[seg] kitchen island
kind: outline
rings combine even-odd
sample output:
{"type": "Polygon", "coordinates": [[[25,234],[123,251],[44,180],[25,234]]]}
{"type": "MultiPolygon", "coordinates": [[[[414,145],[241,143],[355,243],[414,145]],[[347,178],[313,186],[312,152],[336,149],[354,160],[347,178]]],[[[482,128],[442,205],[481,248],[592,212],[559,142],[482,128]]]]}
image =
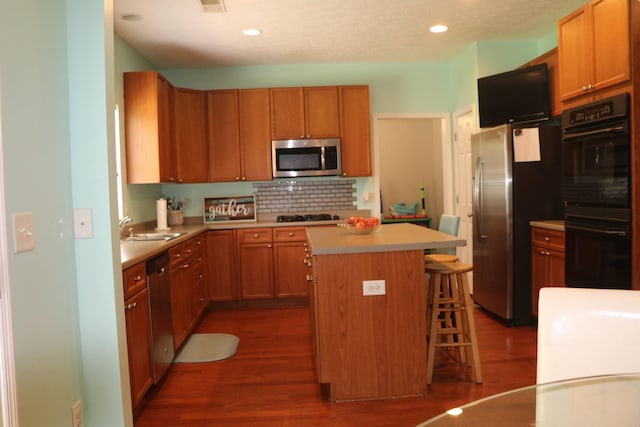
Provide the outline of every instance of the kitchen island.
{"type": "Polygon", "coordinates": [[[318,381],[322,384],[323,398],[332,401],[341,401],[404,397],[425,395],[427,389],[426,372],[426,297],[424,263],[424,250],[466,245],[465,240],[430,229],[411,224],[385,224],[369,235],[350,235],[344,227],[307,228],[307,236],[311,254],[311,267],[309,301],[312,324],[314,356],[318,381]]]}

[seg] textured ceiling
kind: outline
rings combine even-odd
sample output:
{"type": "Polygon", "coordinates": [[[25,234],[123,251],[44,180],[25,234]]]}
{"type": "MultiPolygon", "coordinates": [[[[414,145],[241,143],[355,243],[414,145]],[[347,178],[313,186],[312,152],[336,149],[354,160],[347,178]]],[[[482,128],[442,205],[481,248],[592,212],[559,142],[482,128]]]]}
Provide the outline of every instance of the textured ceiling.
{"type": "Polygon", "coordinates": [[[446,61],[454,57],[476,40],[538,39],[554,31],[557,20],[584,4],[587,0],[224,0],[226,13],[205,12],[199,0],[114,0],[115,32],[158,68],[184,68],[240,65],[363,62],[446,61]],[[432,35],[427,29],[436,22],[449,26],[449,32],[432,35]],[[245,37],[240,31],[250,27],[262,29],[260,37],[245,37]],[[135,21],[125,21],[120,17],[124,14],[138,14],[142,19],[135,21]]]}

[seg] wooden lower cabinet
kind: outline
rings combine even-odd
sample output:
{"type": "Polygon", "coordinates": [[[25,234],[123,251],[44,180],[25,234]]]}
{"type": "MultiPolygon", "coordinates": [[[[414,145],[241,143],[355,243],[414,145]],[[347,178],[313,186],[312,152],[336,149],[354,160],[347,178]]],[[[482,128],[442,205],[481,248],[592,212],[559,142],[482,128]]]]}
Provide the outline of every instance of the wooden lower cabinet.
{"type": "Polygon", "coordinates": [[[174,347],[177,351],[192,331],[198,319],[206,307],[204,264],[204,234],[195,237],[180,245],[175,246],[169,250],[171,277],[171,293],[172,319],[174,339],[174,347]]]}
{"type": "Polygon", "coordinates": [[[564,231],[552,230],[536,227],[532,227],[532,248],[531,252],[532,268],[532,312],[537,318],[538,312],[538,300],[540,289],[544,287],[561,287],[565,286],[565,268],[564,231]]]}
{"type": "Polygon", "coordinates": [[[307,291],[308,283],[306,278],[309,273],[309,268],[307,265],[307,259],[308,249],[306,239],[305,227],[284,227],[274,229],[274,264],[275,286],[276,297],[280,298],[295,297],[307,297],[308,293],[307,291]]]}
{"type": "Polygon", "coordinates": [[[212,230],[207,233],[207,253],[206,258],[207,270],[208,292],[209,300],[213,302],[240,300],[240,294],[238,286],[236,286],[236,278],[235,235],[234,230],[212,230]]]}
{"type": "Polygon", "coordinates": [[[209,301],[216,302],[297,298],[307,298],[307,278],[308,268],[305,262],[308,253],[307,248],[305,227],[258,227],[232,230],[212,230],[207,233],[207,284],[209,301]]]}
{"type": "Polygon", "coordinates": [[[146,393],[153,384],[153,368],[149,298],[148,289],[146,285],[146,268],[145,263],[141,263],[128,269],[123,272],[123,281],[125,292],[125,315],[128,355],[131,394],[132,408],[137,407],[146,393]]]}
{"type": "Polygon", "coordinates": [[[274,297],[273,256],[272,228],[252,228],[250,229],[240,229],[236,230],[238,256],[239,262],[239,276],[242,299],[265,299],[274,297]]]}

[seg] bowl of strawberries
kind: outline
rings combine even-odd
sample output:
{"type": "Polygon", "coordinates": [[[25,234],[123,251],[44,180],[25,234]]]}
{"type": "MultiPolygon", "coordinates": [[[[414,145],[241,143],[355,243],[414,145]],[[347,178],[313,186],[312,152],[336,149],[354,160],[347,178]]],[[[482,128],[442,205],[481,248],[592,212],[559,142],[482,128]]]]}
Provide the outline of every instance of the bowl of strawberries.
{"type": "Polygon", "coordinates": [[[360,235],[369,234],[373,232],[378,229],[380,225],[380,220],[376,217],[372,217],[352,216],[347,219],[345,226],[349,234],[360,235]]]}

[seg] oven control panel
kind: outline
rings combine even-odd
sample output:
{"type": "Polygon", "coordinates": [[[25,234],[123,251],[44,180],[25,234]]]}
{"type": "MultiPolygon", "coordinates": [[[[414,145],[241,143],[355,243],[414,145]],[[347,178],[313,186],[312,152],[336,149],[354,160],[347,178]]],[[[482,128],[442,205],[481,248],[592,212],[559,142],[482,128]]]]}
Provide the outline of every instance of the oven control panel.
{"type": "Polygon", "coordinates": [[[565,129],[576,126],[585,125],[594,122],[616,118],[626,117],[629,113],[629,96],[626,92],[612,97],[563,111],[562,114],[562,128],[565,129]]]}

